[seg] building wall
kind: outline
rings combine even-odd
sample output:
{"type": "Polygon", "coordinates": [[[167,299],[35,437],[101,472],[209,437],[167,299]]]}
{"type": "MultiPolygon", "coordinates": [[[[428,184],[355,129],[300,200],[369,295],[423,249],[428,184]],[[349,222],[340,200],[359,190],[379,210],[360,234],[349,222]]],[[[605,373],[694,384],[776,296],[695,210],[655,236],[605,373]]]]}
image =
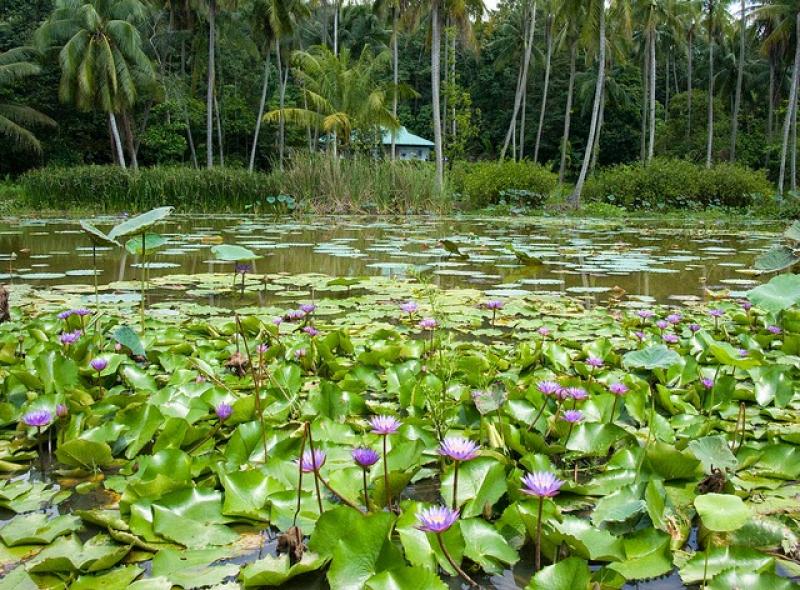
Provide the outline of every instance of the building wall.
{"type": "MultiPolygon", "coordinates": [[[[397,159],[402,160],[421,160],[426,161],[430,158],[431,152],[430,148],[426,147],[396,145],[396,149],[397,159]]],[[[387,156],[391,156],[391,146],[385,146],[385,152],[387,156]]]]}

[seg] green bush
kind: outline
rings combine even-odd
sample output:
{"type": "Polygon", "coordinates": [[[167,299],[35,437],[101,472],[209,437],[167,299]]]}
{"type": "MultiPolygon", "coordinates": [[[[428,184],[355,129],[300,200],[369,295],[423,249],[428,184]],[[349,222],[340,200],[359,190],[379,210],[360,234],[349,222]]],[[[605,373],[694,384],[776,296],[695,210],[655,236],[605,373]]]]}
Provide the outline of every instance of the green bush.
{"type": "Polygon", "coordinates": [[[555,189],[558,183],[558,176],[542,166],[531,162],[519,162],[505,161],[503,162],[481,162],[469,165],[463,173],[462,179],[463,185],[463,191],[473,205],[479,207],[497,203],[501,200],[501,193],[509,194],[509,191],[525,191],[527,196],[525,200],[527,205],[537,207],[542,205],[551,191],[555,189]]]}
{"type": "Polygon", "coordinates": [[[96,210],[127,210],[138,211],[169,204],[183,211],[236,211],[254,208],[269,209],[267,198],[279,194],[272,176],[261,173],[250,174],[244,169],[214,168],[209,170],[184,167],[167,167],[143,168],[137,171],[125,170],[112,166],[82,166],[67,168],[43,168],[26,173],[21,179],[30,207],[47,209],[90,208],[96,210]]]}
{"type": "Polygon", "coordinates": [[[773,188],[762,171],[754,171],[739,165],[719,164],[710,169],[684,160],[656,158],[649,165],[635,164],[618,165],[601,171],[587,181],[584,192],[586,200],[607,202],[630,208],[660,209],[669,208],[697,208],[710,206],[725,207],[747,207],[755,202],[758,196],[772,195],[773,188]]]}

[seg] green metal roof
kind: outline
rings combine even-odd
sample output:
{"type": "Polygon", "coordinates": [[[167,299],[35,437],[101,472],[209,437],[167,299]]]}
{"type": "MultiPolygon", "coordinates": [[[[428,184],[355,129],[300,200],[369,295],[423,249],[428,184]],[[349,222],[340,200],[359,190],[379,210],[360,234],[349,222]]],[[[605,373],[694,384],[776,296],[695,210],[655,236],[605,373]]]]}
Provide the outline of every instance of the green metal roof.
{"type": "MultiPolygon", "coordinates": [[[[434,148],[434,143],[430,141],[409,132],[405,127],[401,127],[396,133],[396,138],[395,142],[397,146],[427,147],[434,148]]],[[[384,145],[392,145],[392,133],[389,129],[384,129],[382,141],[384,145]]]]}

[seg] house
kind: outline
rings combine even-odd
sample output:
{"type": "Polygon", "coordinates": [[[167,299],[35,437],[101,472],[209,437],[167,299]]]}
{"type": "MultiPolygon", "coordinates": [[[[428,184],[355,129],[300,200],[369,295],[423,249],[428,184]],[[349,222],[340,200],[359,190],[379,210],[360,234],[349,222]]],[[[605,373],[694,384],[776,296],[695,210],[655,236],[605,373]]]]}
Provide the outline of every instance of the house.
{"type": "MultiPolygon", "coordinates": [[[[395,132],[395,150],[396,158],[400,160],[429,160],[434,150],[434,143],[411,133],[404,126],[395,132]]],[[[392,131],[384,128],[382,142],[383,150],[386,157],[391,157],[392,141],[392,131]]]]}

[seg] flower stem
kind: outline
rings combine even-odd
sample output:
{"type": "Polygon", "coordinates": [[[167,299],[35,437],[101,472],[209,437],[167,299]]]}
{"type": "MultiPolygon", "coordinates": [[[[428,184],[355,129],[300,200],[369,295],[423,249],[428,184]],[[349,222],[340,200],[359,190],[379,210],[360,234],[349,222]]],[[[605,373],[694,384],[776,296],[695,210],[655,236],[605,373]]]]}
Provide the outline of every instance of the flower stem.
{"type": "Polygon", "coordinates": [[[543,414],[545,409],[547,405],[547,398],[544,398],[542,404],[542,405],[533,421],[528,425],[527,431],[530,431],[536,424],[543,414]]]}
{"type": "Polygon", "coordinates": [[[306,436],[306,427],[304,427],[303,432],[298,463],[298,480],[297,497],[296,508],[293,520],[293,527],[296,526],[297,519],[301,508],[301,498],[303,474],[302,465],[302,458],[305,450],[306,436]]]}
{"type": "Polygon", "coordinates": [[[41,427],[37,427],[37,444],[40,462],[41,476],[43,482],[45,479],[45,465],[44,456],[41,438],[41,427]]]}
{"type": "Polygon", "coordinates": [[[537,527],[535,543],[535,571],[538,572],[541,568],[541,542],[542,522],[543,506],[544,498],[540,496],[537,517],[537,527]]]}
{"type": "Polygon", "coordinates": [[[363,475],[364,497],[365,504],[365,508],[368,513],[369,510],[369,502],[368,489],[367,470],[366,468],[362,468],[363,475]]]}
{"type": "Polygon", "coordinates": [[[478,584],[467,575],[454,560],[445,546],[441,533],[435,533],[442,552],[449,563],[462,579],[469,585],[474,588],[478,588],[478,584]]]}
{"type": "MultiPolygon", "coordinates": [[[[309,447],[311,453],[312,461],[314,468],[314,480],[320,515],[323,513],[323,507],[321,494],[319,484],[319,470],[320,466],[316,465],[316,455],[312,436],[310,423],[306,423],[306,429],[309,447]]],[[[302,462],[302,454],[301,456],[301,464],[302,462]]]]}
{"type": "Polygon", "coordinates": [[[706,546],[704,561],[703,581],[702,590],[706,590],[706,585],[707,575],[709,556],[709,548],[710,547],[706,546]]]}
{"type": "Polygon", "coordinates": [[[460,462],[455,460],[454,465],[454,473],[453,488],[452,509],[457,511],[458,505],[457,498],[458,476],[460,462]]]}
{"type": "Polygon", "coordinates": [[[387,435],[383,434],[383,459],[384,477],[384,481],[386,497],[386,502],[387,510],[391,510],[392,504],[392,497],[389,479],[389,475],[387,459],[387,435]]]}
{"type": "Polygon", "coordinates": [[[610,418],[610,422],[613,424],[615,420],[615,418],[616,408],[618,403],[619,397],[615,395],[610,418]]]}

